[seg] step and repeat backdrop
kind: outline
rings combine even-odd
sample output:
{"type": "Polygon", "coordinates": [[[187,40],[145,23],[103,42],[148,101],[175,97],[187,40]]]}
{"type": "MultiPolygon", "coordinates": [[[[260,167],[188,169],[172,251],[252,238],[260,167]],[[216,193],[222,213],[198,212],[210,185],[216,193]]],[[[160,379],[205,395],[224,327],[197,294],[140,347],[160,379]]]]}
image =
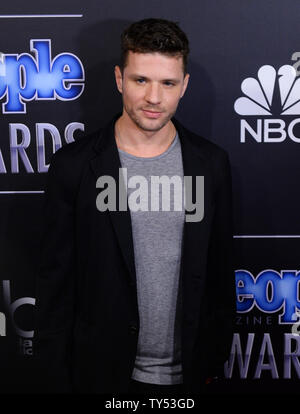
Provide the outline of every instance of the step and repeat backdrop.
{"type": "Polygon", "coordinates": [[[234,201],[235,280],[237,292],[235,330],[230,354],[224,368],[227,392],[244,393],[277,392],[286,393],[298,389],[300,372],[300,297],[299,293],[300,255],[299,183],[300,179],[300,3],[293,0],[187,0],[183,3],[177,0],[154,1],[90,0],[54,0],[50,3],[11,1],[0,6],[0,330],[0,392],[35,392],[30,386],[30,361],[34,353],[33,319],[35,310],[35,279],[42,233],[44,193],[47,173],[52,154],[61,147],[103,126],[113,115],[121,110],[121,99],[114,82],[114,65],[119,63],[121,31],[132,22],[147,17],[159,17],[177,21],[189,37],[191,51],[188,69],[191,76],[188,89],[177,111],[177,118],[190,129],[218,144],[228,151],[232,166],[234,201]]]}

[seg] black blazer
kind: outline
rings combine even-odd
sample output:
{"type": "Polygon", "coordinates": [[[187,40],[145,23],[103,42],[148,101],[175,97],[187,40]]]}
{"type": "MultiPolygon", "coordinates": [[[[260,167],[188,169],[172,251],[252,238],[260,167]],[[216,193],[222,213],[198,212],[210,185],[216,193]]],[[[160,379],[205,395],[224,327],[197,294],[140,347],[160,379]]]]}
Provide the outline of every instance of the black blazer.
{"type": "MultiPolygon", "coordinates": [[[[120,113],[104,129],[64,146],[53,155],[49,169],[45,194],[45,225],[36,280],[36,298],[34,352],[37,372],[37,388],[43,392],[83,392],[100,393],[127,392],[134,364],[138,340],[139,324],[133,244],[129,209],[120,212],[98,211],[96,207],[96,198],[100,190],[96,188],[96,179],[102,175],[111,175],[118,181],[118,175],[121,165],[114,137],[114,124],[120,113]]],[[[207,376],[222,375],[224,361],[229,357],[235,307],[235,285],[232,264],[232,220],[230,167],[226,152],[211,142],[185,129],[176,119],[172,119],[180,138],[182,151],[184,176],[204,176],[205,197],[204,218],[199,222],[184,222],[180,281],[182,285],[182,361],[184,386],[187,392],[199,392],[207,376]]]]}

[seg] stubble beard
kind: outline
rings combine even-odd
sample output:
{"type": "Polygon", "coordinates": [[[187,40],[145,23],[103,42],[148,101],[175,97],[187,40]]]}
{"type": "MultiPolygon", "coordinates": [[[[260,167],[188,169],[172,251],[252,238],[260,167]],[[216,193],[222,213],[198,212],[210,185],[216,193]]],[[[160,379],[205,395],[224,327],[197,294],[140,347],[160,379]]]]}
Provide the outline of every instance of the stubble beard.
{"type": "Polygon", "coordinates": [[[141,118],[132,110],[127,107],[124,106],[124,108],[130,118],[135,124],[137,127],[144,131],[148,131],[155,132],[161,130],[170,120],[174,115],[176,111],[176,110],[169,114],[161,120],[159,120],[160,122],[159,123],[155,123],[156,120],[154,118],[153,120],[149,119],[149,123],[153,122],[154,126],[145,125],[145,124],[141,118]]]}

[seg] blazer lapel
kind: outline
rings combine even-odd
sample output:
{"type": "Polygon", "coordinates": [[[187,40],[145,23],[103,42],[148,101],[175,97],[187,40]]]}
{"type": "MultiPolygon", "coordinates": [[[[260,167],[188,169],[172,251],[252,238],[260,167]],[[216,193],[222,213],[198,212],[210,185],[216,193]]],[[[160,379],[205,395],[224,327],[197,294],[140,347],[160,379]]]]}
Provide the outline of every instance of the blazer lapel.
{"type": "Polygon", "coordinates": [[[117,147],[114,136],[114,125],[116,121],[121,114],[117,114],[104,130],[93,148],[98,155],[89,162],[97,180],[100,176],[107,175],[113,177],[117,183],[116,200],[117,211],[109,211],[109,215],[111,219],[114,230],[119,243],[120,247],[122,253],[129,272],[131,284],[136,284],[136,277],[134,257],[134,253],[130,213],[127,202],[127,211],[118,211],[119,199],[118,185],[119,181],[119,170],[122,166],[120,160],[117,147]]]}
{"type": "MultiPolygon", "coordinates": [[[[205,275],[206,267],[206,249],[209,233],[209,223],[213,213],[212,175],[208,160],[208,155],[206,152],[205,144],[201,146],[202,138],[192,134],[183,127],[176,119],[172,119],[178,133],[181,143],[184,176],[193,176],[192,183],[192,189],[193,201],[195,201],[196,187],[196,176],[204,176],[204,199],[200,200],[204,203],[204,216],[202,220],[189,222],[185,219],[184,227],[182,253],[181,270],[184,271],[186,279],[193,275],[200,279],[205,275]],[[197,145],[193,140],[197,140],[197,145]]],[[[186,210],[186,215],[191,213],[186,210]]]]}
{"type": "MultiPolygon", "coordinates": [[[[211,221],[214,213],[213,202],[213,187],[212,176],[209,158],[204,140],[200,137],[193,134],[188,131],[176,120],[172,120],[178,132],[181,142],[182,155],[184,175],[193,177],[192,184],[192,189],[193,201],[195,202],[196,181],[195,176],[204,176],[204,218],[200,221],[189,221],[185,220],[183,232],[182,249],[180,272],[180,280],[182,291],[182,316],[183,320],[182,329],[182,345],[183,365],[192,353],[195,345],[199,326],[201,306],[206,278],[207,260],[207,254],[209,241],[211,221]]],[[[186,210],[186,215],[191,213],[186,210]]]]}

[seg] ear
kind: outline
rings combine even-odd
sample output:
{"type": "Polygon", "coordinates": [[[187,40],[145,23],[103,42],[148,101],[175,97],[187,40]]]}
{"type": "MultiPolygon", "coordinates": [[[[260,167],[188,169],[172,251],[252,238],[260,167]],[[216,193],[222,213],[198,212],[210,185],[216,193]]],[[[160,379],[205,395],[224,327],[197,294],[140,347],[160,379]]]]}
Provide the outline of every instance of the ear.
{"type": "Polygon", "coordinates": [[[185,92],[188,85],[189,80],[190,76],[191,75],[187,73],[184,78],[183,86],[180,98],[182,98],[185,92]]]}
{"type": "Polygon", "coordinates": [[[115,79],[117,86],[118,89],[121,94],[123,89],[122,86],[123,82],[121,70],[119,66],[117,64],[115,67],[114,73],[115,71],[115,79]]]}

